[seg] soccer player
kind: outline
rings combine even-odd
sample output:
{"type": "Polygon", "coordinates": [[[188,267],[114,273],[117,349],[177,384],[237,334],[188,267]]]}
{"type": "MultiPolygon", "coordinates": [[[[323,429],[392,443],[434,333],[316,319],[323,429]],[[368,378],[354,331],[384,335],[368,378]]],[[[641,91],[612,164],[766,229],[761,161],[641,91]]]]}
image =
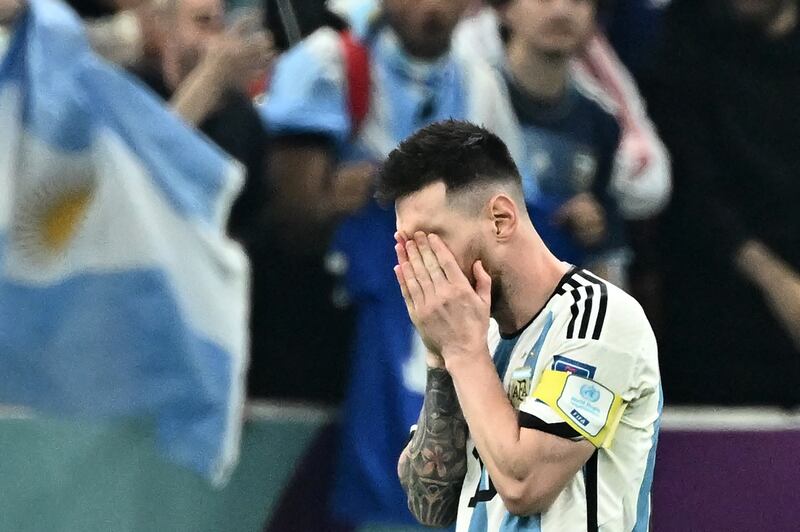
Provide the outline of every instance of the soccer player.
{"type": "Polygon", "coordinates": [[[649,498],[662,403],[656,341],[640,305],[622,290],[590,273],[558,260],[544,245],[526,212],[520,175],[501,139],[484,129],[464,122],[446,121],[421,129],[392,152],[382,170],[378,191],[384,199],[395,201],[398,263],[394,269],[410,316],[427,348],[428,376],[424,405],[411,440],[399,458],[398,473],[412,513],[426,526],[446,526],[456,520],[456,531],[538,530],[543,531],[647,531],[650,511],[649,498]]]}

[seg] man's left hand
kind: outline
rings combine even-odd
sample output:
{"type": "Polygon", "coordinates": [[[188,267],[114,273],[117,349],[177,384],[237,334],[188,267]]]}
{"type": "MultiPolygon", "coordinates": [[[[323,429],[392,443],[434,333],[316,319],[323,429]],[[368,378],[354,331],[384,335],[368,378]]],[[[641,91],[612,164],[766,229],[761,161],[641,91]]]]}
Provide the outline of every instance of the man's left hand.
{"type": "Polygon", "coordinates": [[[433,353],[443,357],[446,364],[456,358],[478,354],[487,350],[486,337],[489,325],[491,300],[491,278],[479,260],[474,263],[473,268],[476,284],[474,289],[459,267],[451,251],[437,235],[417,232],[414,238],[397,244],[398,264],[394,269],[410,316],[425,344],[433,353]]]}

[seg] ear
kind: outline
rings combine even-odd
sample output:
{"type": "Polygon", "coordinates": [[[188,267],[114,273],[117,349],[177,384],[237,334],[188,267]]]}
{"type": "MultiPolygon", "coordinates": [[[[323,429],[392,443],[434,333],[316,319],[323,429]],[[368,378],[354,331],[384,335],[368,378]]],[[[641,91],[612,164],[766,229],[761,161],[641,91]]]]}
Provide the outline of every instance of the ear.
{"type": "Polygon", "coordinates": [[[515,202],[508,194],[498,194],[491,199],[489,203],[489,212],[494,228],[494,233],[497,240],[502,241],[508,240],[515,232],[519,222],[519,212],[515,202]]]}

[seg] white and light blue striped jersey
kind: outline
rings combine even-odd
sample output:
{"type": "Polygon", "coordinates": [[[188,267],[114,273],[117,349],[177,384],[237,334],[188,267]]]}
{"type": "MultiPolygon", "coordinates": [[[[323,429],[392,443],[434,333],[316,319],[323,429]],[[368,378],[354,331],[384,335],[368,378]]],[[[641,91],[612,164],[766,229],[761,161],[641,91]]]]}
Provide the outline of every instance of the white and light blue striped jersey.
{"type": "Polygon", "coordinates": [[[467,444],[468,469],[461,493],[456,532],[512,531],[561,532],[626,531],[645,532],[649,529],[650,493],[663,399],[661,390],[656,341],[650,325],[640,305],[622,290],[585,270],[572,268],[562,279],[548,302],[527,326],[513,336],[502,336],[493,322],[488,339],[497,369],[511,402],[519,412],[519,422],[523,430],[538,430],[573,440],[589,439],[598,449],[544,513],[527,516],[511,516],[494,488],[472,439],[467,444]]]}

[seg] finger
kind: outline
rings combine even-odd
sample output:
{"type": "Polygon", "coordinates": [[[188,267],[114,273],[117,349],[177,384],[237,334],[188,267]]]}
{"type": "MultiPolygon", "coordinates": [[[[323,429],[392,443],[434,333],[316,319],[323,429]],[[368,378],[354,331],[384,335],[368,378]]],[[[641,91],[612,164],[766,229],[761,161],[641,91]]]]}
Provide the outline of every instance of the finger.
{"type": "Polygon", "coordinates": [[[405,245],[401,244],[396,244],[395,249],[397,256],[398,260],[398,264],[401,265],[408,262],[408,256],[405,247],[405,245]]]}
{"type": "Polygon", "coordinates": [[[424,303],[425,300],[423,291],[415,275],[414,270],[410,262],[407,262],[400,266],[401,268],[407,291],[415,309],[425,304],[424,303]]]}
{"type": "Polygon", "coordinates": [[[395,240],[400,244],[404,246],[408,240],[408,239],[404,232],[399,231],[395,233],[395,240]]]}
{"type": "Polygon", "coordinates": [[[413,302],[411,298],[403,275],[401,266],[397,265],[394,268],[394,272],[396,276],[400,289],[402,296],[409,311],[414,310],[413,302]]]}
{"type": "Polygon", "coordinates": [[[479,260],[473,264],[473,271],[476,281],[475,291],[478,295],[486,304],[491,305],[491,290],[492,280],[490,276],[483,267],[482,262],[479,260]]]}
{"type": "Polygon", "coordinates": [[[429,273],[434,285],[440,284],[447,281],[447,279],[431,247],[427,237],[424,232],[417,232],[414,236],[415,240],[424,264],[429,273]]]}
{"type": "Polygon", "coordinates": [[[439,264],[448,280],[452,283],[461,280],[468,282],[458,265],[452,253],[443,241],[437,235],[432,233],[428,236],[428,240],[439,264]]]}
{"type": "Polygon", "coordinates": [[[423,291],[426,298],[435,294],[435,290],[432,279],[423,261],[415,241],[412,240],[407,243],[406,248],[409,261],[413,269],[416,279],[423,291]]]}

